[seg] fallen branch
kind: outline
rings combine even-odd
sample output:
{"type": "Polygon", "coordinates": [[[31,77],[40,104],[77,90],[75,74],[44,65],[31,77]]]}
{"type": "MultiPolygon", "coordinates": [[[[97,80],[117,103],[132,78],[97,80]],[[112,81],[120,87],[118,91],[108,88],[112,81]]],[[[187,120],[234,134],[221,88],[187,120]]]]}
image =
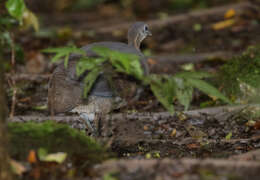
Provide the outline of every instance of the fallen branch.
{"type": "Polygon", "coordinates": [[[155,56],[149,57],[157,62],[156,66],[159,65],[164,65],[162,66],[174,64],[191,63],[201,63],[199,62],[215,59],[220,59],[225,60],[231,58],[233,55],[233,53],[229,52],[213,52],[209,53],[203,53],[185,54],[180,55],[176,54],[160,54],[155,56]]]}
{"type": "MultiPolygon", "coordinates": [[[[198,19],[202,17],[211,16],[223,16],[228,10],[233,9],[235,10],[236,14],[240,14],[242,12],[246,9],[252,8],[256,8],[255,7],[252,3],[248,2],[242,2],[240,3],[232,4],[220,7],[215,7],[211,9],[209,9],[194,11],[187,13],[179,15],[170,16],[164,19],[159,19],[147,21],[147,22],[152,29],[160,27],[160,28],[170,24],[176,24],[181,22],[185,22],[191,19],[198,19]]],[[[133,23],[131,22],[127,23],[121,23],[116,25],[110,26],[112,25],[100,27],[91,26],[96,32],[101,33],[111,33],[118,29],[122,30],[126,30],[133,23]]],[[[89,25],[88,28],[90,28],[89,25]]]]}
{"type": "Polygon", "coordinates": [[[234,177],[239,177],[242,179],[248,179],[248,178],[257,180],[259,177],[260,162],[254,162],[231,160],[209,159],[202,160],[196,159],[190,159],[186,158],[178,160],[172,159],[168,159],[136,160],[137,159],[129,160],[113,160],[107,161],[100,165],[96,165],[92,170],[102,177],[106,174],[117,172],[117,176],[120,180],[120,177],[127,177],[131,175],[138,175],[138,177],[145,177],[149,179],[154,176],[155,171],[157,179],[161,179],[163,177],[169,179],[190,179],[188,175],[189,175],[196,179],[200,179],[203,174],[203,172],[208,174],[211,172],[212,176],[220,178],[222,176],[230,177],[231,174],[233,178],[234,177]]]}
{"type": "MultiPolygon", "coordinates": [[[[185,147],[189,144],[197,144],[199,145],[204,142],[208,144],[221,145],[230,144],[231,148],[235,144],[252,144],[259,143],[260,137],[254,136],[243,139],[239,138],[226,139],[226,138],[222,131],[220,137],[216,139],[209,136],[208,130],[200,126],[193,125],[193,123],[205,124],[208,129],[207,120],[219,121],[219,124],[224,123],[233,118],[239,112],[248,106],[225,106],[223,107],[202,109],[183,112],[184,116],[180,114],[173,116],[167,112],[155,113],[134,113],[128,114],[124,113],[112,114],[106,116],[99,121],[98,124],[99,137],[106,139],[112,137],[115,144],[119,143],[121,147],[138,144],[144,142],[152,145],[165,144],[180,146],[185,147]],[[187,132],[190,136],[186,136],[187,132]]],[[[31,121],[40,123],[48,120],[52,120],[58,123],[64,123],[69,125],[74,128],[82,130],[87,128],[84,120],[77,115],[71,116],[26,116],[16,116],[7,120],[10,122],[26,122],[31,121]]],[[[211,127],[216,131],[221,130],[216,127],[211,127]]],[[[248,107],[260,107],[259,105],[252,105],[248,107]]]]}
{"type": "Polygon", "coordinates": [[[260,161],[260,150],[258,150],[260,149],[256,150],[245,153],[237,155],[234,155],[230,157],[228,158],[234,160],[250,161],[248,160],[252,161],[252,160],[256,161],[260,161]]]}
{"type": "MultiPolygon", "coordinates": [[[[133,22],[124,22],[120,19],[114,18],[112,20],[108,20],[100,22],[90,18],[91,15],[95,17],[95,14],[85,13],[81,13],[65,14],[53,16],[51,18],[47,15],[44,21],[46,21],[45,25],[58,24],[65,24],[69,22],[74,22],[69,27],[74,27],[74,31],[77,31],[77,28],[79,28],[78,31],[82,31],[82,29],[93,30],[97,33],[111,33],[115,31],[122,30],[127,30],[132,23],[133,22]],[[93,24],[91,21],[95,21],[93,24]]],[[[154,29],[165,26],[171,24],[176,24],[182,22],[186,22],[193,18],[200,19],[203,17],[212,16],[218,16],[223,17],[224,13],[230,9],[234,9],[237,14],[243,13],[245,9],[251,8],[255,8],[255,5],[249,2],[240,2],[242,3],[237,3],[214,8],[194,11],[183,14],[170,16],[164,19],[159,19],[147,21],[148,24],[154,29]]],[[[47,14],[42,14],[43,18],[47,14]]]]}
{"type": "Polygon", "coordinates": [[[225,60],[230,59],[233,55],[233,53],[229,52],[214,52],[210,53],[202,53],[186,54],[182,55],[174,54],[163,54],[150,57],[150,60],[148,60],[148,62],[150,66],[150,72],[153,73],[166,73],[173,74],[179,71],[178,67],[183,64],[188,63],[192,63],[196,64],[197,63],[201,63],[204,61],[217,60],[215,59],[221,60],[225,60]],[[151,59],[152,61],[151,63],[150,61],[151,59]]]}
{"type": "Polygon", "coordinates": [[[48,74],[18,74],[14,75],[10,74],[7,74],[5,75],[7,79],[13,79],[17,81],[33,81],[38,82],[47,81],[50,77],[52,75],[48,74]]]}
{"type": "MultiPolygon", "coordinates": [[[[218,117],[221,114],[230,113],[236,111],[236,112],[248,108],[248,109],[253,108],[260,108],[260,104],[250,104],[246,105],[224,106],[207,108],[201,109],[178,112],[191,117],[198,117],[202,115],[214,116],[218,117]]],[[[119,113],[108,115],[107,114],[106,119],[136,119],[140,120],[149,119],[149,121],[156,121],[167,118],[171,118],[176,117],[167,112],[146,112],[144,113],[119,113]]],[[[75,115],[71,116],[65,116],[60,116],[16,116],[7,120],[10,122],[23,122],[32,121],[41,122],[49,120],[53,120],[57,122],[67,123],[69,124],[74,121],[80,121],[79,116],[75,115]]]]}

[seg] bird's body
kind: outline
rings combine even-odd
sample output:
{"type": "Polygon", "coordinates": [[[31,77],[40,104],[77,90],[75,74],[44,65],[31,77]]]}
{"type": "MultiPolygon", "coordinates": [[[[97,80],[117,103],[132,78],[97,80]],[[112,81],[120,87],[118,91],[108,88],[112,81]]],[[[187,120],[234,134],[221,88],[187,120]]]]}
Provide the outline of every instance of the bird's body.
{"type": "MultiPolygon", "coordinates": [[[[67,68],[64,67],[64,63],[60,63],[55,69],[49,82],[48,97],[48,107],[51,114],[65,113],[70,111],[79,113],[94,114],[99,113],[106,114],[112,110],[120,104],[119,99],[110,86],[107,79],[101,71],[98,78],[94,84],[91,90],[87,99],[83,98],[84,83],[82,77],[77,76],[76,71],[76,65],[80,56],[81,55],[76,54],[72,54],[69,59],[68,66],[67,68]]],[[[98,57],[98,55],[91,49],[95,46],[100,46],[104,47],[124,53],[130,53],[139,56],[140,62],[142,66],[143,70],[146,75],[149,73],[148,67],[145,56],[141,52],[139,48],[140,42],[138,46],[134,43],[137,36],[130,27],[128,34],[128,44],[119,42],[99,42],[90,44],[82,47],[81,49],[85,51],[88,57],[98,57]]],[[[147,25],[143,23],[139,24],[139,25],[147,27],[147,25]]],[[[149,32],[147,28],[144,29],[149,32]]]]}

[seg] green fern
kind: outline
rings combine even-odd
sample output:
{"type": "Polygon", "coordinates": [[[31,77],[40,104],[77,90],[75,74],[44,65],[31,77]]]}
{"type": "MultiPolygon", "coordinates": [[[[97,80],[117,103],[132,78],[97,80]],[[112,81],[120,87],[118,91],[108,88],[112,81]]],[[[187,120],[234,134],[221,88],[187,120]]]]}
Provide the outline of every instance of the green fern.
{"type": "Polygon", "coordinates": [[[56,62],[62,59],[63,57],[64,59],[64,66],[67,67],[68,65],[69,55],[73,53],[78,54],[84,55],[86,54],[84,50],[80,49],[75,46],[67,46],[69,47],[53,48],[49,48],[42,50],[42,52],[49,53],[55,53],[56,55],[51,59],[52,63],[56,62]]]}
{"type": "Polygon", "coordinates": [[[212,77],[212,75],[208,73],[204,72],[180,72],[173,76],[171,75],[157,75],[153,74],[145,76],[138,56],[133,54],[123,53],[103,47],[93,47],[93,51],[100,57],[88,57],[84,51],[73,46],[74,47],[50,48],[43,51],[45,52],[52,53],[56,53],[51,62],[56,62],[60,57],[65,57],[65,65],[68,64],[69,55],[72,53],[82,54],[76,67],[76,71],[78,76],[82,75],[86,70],[88,73],[84,79],[85,86],[84,91],[84,96],[87,97],[87,95],[96,80],[100,74],[100,72],[106,72],[108,67],[103,64],[110,64],[116,72],[123,73],[132,76],[141,81],[144,85],[149,86],[151,90],[154,95],[163,106],[172,114],[174,113],[174,107],[173,102],[177,99],[184,107],[186,111],[189,107],[190,103],[192,100],[192,95],[195,87],[206,94],[215,99],[220,99],[227,103],[231,103],[229,99],[227,98],[220,92],[214,87],[201,79],[212,77]]]}
{"type": "Polygon", "coordinates": [[[144,75],[139,59],[140,58],[136,55],[128,53],[123,53],[116,51],[110,50],[109,48],[101,47],[94,47],[92,50],[98,54],[100,56],[107,59],[110,62],[117,72],[119,72],[127,74],[133,76],[139,80],[142,80],[144,75]]]}

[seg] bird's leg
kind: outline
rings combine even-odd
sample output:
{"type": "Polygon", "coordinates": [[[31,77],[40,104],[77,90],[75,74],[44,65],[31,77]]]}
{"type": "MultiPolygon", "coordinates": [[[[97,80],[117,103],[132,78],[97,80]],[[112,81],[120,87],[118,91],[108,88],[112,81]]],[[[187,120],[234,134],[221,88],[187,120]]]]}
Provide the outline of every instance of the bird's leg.
{"type": "Polygon", "coordinates": [[[102,126],[103,126],[102,123],[104,116],[105,115],[101,112],[100,112],[96,114],[96,120],[97,134],[99,136],[101,136],[102,126]]]}
{"type": "Polygon", "coordinates": [[[95,121],[96,117],[95,113],[80,113],[80,117],[83,119],[86,124],[88,128],[94,136],[97,136],[98,133],[96,128],[95,125],[95,121]]]}

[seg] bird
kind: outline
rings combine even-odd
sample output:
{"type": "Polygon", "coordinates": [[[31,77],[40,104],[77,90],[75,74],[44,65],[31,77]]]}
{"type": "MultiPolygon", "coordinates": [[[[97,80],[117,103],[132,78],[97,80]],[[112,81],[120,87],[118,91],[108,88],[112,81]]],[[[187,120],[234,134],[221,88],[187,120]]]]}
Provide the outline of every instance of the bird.
{"type": "MultiPolygon", "coordinates": [[[[112,111],[116,107],[120,107],[119,103],[124,104],[122,98],[116,95],[104,73],[100,72],[99,76],[92,87],[87,98],[83,98],[84,84],[82,76],[77,76],[76,69],[76,65],[80,57],[80,55],[76,54],[70,55],[67,68],[62,61],[54,70],[49,81],[48,88],[48,109],[51,114],[52,115],[69,112],[75,112],[79,114],[81,118],[85,120],[90,131],[95,134],[97,130],[93,124],[98,114],[106,114],[112,111]]],[[[83,46],[81,49],[85,51],[88,57],[98,57],[98,55],[91,49],[96,46],[101,46],[124,53],[129,53],[137,55],[139,57],[141,66],[145,75],[149,75],[149,69],[147,59],[143,54],[140,49],[141,42],[148,36],[152,35],[148,25],[144,22],[135,22],[129,27],[127,37],[129,43],[106,41],[108,42],[96,42],[83,46]]],[[[136,93],[139,94],[142,90],[138,89],[136,93]]]]}

